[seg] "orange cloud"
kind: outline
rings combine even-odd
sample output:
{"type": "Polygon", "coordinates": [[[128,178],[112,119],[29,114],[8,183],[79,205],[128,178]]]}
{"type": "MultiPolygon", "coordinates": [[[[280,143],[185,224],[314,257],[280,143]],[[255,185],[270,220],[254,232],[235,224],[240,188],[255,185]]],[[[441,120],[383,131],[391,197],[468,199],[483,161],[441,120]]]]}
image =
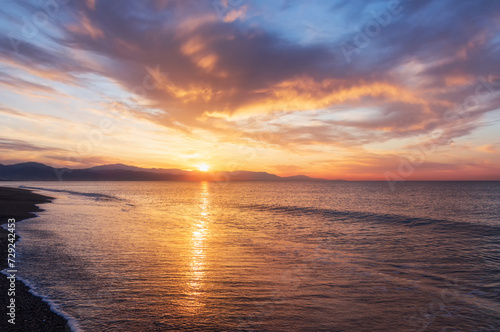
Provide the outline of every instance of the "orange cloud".
{"type": "Polygon", "coordinates": [[[83,16],[80,20],[78,25],[76,24],[68,26],[68,30],[74,33],[85,36],[90,36],[94,40],[105,37],[104,36],[104,32],[99,28],[92,24],[87,16],[83,16]]]}
{"type": "Polygon", "coordinates": [[[248,10],[248,6],[242,6],[239,8],[230,10],[224,17],[224,22],[233,22],[238,19],[243,19],[246,14],[247,10],[248,10]]]}
{"type": "Polygon", "coordinates": [[[90,9],[95,10],[96,1],[98,0],[86,0],[87,7],[90,9]]]}
{"type": "Polygon", "coordinates": [[[498,151],[495,145],[493,144],[486,144],[488,145],[483,145],[477,148],[478,151],[490,153],[497,153],[498,151]]]}
{"type": "Polygon", "coordinates": [[[279,110],[287,110],[291,111],[300,110],[309,110],[320,109],[348,102],[354,102],[359,100],[364,97],[381,97],[390,102],[399,101],[411,104],[420,104],[427,107],[428,103],[426,99],[420,97],[414,92],[408,89],[392,84],[383,82],[365,83],[354,84],[350,82],[341,80],[324,80],[319,82],[307,77],[302,77],[295,79],[281,82],[268,89],[255,91],[256,95],[262,95],[262,98],[241,107],[235,111],[235,115],[242,114],[254,114],[267,113],[279,110]]]}

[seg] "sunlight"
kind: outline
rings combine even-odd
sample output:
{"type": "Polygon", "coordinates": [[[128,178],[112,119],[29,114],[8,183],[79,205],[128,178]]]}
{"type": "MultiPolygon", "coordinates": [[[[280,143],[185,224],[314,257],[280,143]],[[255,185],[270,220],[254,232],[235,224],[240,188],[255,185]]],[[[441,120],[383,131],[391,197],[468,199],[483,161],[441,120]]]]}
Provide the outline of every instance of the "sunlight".
{"type": "Polygon", "coordinates": [[[188,288],[185,293],[188,295],[187,302],[184,303],[184,307],[188,312],[195,313],[204,305],[204,301],[203,297],[206,292],[205,283],[207,267],[207,259],[206,255],[207,241],[210,235],[209,229],[210,221],[210,206],[209,187],[207,182],[202,182],[201,185],[200,199],[198,205],[199,209],[199,216],[196,212],[196,217],[193,221],[193,227],[190,240],[190,260],[189,264],[190,270],[188,274],[189,278],[187,282],[188,288]]]}
{"type": "Polygon", "coordinates": [[[199,171],[205,172],[209,170],[210,168],[211,167],[207,164],[203,164],[205,163],[201,164],[198,164],[197,167],[199,171]]]}

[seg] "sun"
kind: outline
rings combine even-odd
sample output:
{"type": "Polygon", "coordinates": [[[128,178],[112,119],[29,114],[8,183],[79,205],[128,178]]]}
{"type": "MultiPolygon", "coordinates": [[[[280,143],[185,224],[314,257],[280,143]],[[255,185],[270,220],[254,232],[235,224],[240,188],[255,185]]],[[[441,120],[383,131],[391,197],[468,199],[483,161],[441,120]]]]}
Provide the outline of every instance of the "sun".
{"type": "Polygon", "coordinates": [[[200,171],[205,172],[209,170],[210,168],[210,166],[206,164],[202,163],[204,164],[198,164],[197,166],[199,170],[200,171]]]}

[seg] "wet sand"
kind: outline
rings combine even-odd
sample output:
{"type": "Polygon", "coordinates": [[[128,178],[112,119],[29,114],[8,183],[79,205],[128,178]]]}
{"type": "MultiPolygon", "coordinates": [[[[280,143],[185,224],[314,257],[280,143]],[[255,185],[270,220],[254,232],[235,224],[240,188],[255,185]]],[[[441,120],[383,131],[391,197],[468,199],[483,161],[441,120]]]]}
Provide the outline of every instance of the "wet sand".
{"type": "MultiPolygon", "coordinates": [[[[30,293],[29,288],[20,281],[16,280],[15,295],[15,326],[7,321],[11,318],[7,315],[7,309],[11,296],[8,295],[9,281],[5,274],[0,274],[0,307],[2,308],[0,319],[0,331],[70,331],[67,321],[61,316],[51,311],[50,306],[40,298],[30,293]]],[[[0,187],[0,224],[6,224],[9,218],[15,218],[17,223],[25,219],[35,217],[34,212],[44,211],[35,205],[50,202],[53,198],[33,193],[28,190],[23,189],[0,187]]],[[[8,239],[9,232],[3,228],[0,228],[0,255],[1,259],[0,270],[7,269],[8,239]]],[[[22,270],[22,264],[16,266],[16,270],[22,270]]]]}

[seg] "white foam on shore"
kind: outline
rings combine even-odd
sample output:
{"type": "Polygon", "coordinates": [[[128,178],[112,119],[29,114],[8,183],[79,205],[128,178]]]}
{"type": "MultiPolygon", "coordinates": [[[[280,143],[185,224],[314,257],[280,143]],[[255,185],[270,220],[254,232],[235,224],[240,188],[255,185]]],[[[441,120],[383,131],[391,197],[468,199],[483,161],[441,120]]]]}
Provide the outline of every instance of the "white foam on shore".
{"type": "MultiPolygon", "coordinates": [[[[44,302],[49,305],[50,310],[54,313],[60,316],[66,320],[70,328],[70,332],[85,332],[79,325],[75,318],[65,312],[56,304],[49,298],[35,291],[35,288],[32,283],[17,276],[16,277],[16,281],[20,281],[27,287],[29,292],[34,296],[40,298],[44,302]]],[[[10,274],[6,272],[7,269],[0,271],[1,273],[7,276],[10,274]]]]}
{"type": "MultiPolygon", "coordinates": [[[[50,310],[56,314],[60,316],[66,320],[71,332],[84,332],[82,328],[79,325],[75,318],[68,314],[62,310],[49,298],[35,291],[36,287],[28,281],[16,276],[16,281],[20,281],[27,287],[29,292],[34,296],[40,298],[44,302],[49,305],[50,310]]],[[[37,213],[33,212],[29,212],[35,215],[34,217],[24,219],[18,222],[26,221],[40,217],[37,213]]],[[[18,240],[14,243],[20,243],[23,237],[16,232],[15,234],[18,236],[18,240]]],[[[5,272],[10,269],[6,268],[8,269],[1,270],[0,273],[4,274],[5,276],[9,276],[9,273],[5,272]]],[[[6,223],[1,225],[4,229],[8,230],[8,224],[6,223]]],[[[43,211],[38,212],[42,212],[45,210],[41,209],[37,204],[35,205],[43,211]]]]}

